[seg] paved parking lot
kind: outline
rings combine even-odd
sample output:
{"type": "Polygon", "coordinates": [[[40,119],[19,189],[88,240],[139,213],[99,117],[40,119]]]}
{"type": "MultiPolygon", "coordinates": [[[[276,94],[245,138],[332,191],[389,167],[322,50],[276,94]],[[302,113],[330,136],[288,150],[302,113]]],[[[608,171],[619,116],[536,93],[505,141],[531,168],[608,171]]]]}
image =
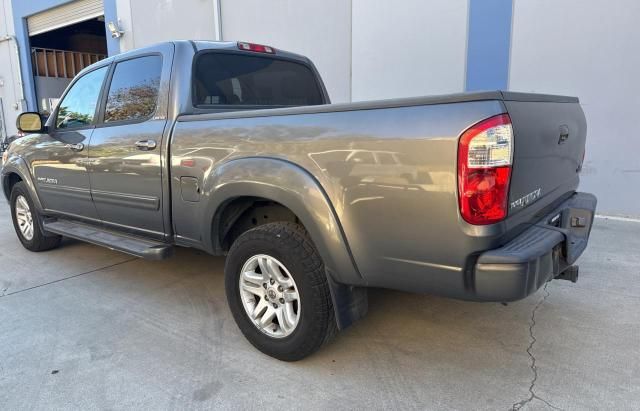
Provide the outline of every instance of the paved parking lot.
{"type": "Polygon", "coordinates": [[[597,219],[589,249],[581,260],[581,278],[577,285],[559,280],[525,300],[507,305],[470,303],[428,296],[378,290],[370,292],[370,315],[311,358],[297,363],[281,363],[257,352],[239,333],[226,306],[223,288],[223,258],[214,258],[192,250],[179,250],[176,256],[165,262],[148,262],[86,244],[67,240],[60,249],[36,255],[21,248],[11,226],[8,208],[4,199],[0,200],[0,404],[2,409],[238,409],[324,409],[513,409],[640,409],[640,223],[597,219]]]}

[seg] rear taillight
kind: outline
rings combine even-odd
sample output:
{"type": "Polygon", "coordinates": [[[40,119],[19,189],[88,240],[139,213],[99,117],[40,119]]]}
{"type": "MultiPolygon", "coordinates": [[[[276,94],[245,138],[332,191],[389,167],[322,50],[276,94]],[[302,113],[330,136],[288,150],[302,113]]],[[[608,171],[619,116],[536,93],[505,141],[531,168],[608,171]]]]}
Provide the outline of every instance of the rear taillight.
{"type": "Polygon", "coordinates": [[[472,126],[463,133],[459,140],[458,155],[458,175],[459,205],[461,214],[464,220],[471,224],[478,225],[492,224],[503,220],[507,214],[507,203],[512,162],[513,146],[513,134],[510,117],[506,114],[501,114],[482,121],[472,126]]]}
{"type": "Polygon", "coordinates": [[[275,54],[275,49],[269,46],[262,45],[258,44],[242,42],[238,42],[237,45],[240,50],[250,51],[262,53],[275,54]]]}

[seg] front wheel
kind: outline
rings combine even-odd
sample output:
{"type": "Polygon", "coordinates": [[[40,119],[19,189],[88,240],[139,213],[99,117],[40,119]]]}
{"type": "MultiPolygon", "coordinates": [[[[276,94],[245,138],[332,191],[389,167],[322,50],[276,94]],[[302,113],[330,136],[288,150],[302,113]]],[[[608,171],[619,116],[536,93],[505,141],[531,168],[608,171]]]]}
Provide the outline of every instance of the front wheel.
{"type": "Polygon", "coordinates": [[[280,360],[291,361],[299,360],[313,353],[332,337],[337,331],[332,302],[323,263],[315,247],[302,227],[289,222],[277,222],[260,226],[243,233],[234,243],[229,252],[225,266],[225,285],[228,302],[235,320],[244,336],[257,348],[264,353],[280,360]]]}
{"type": "Polygon", "coordinates": [[[40,226],[38,213],[34,206],[26,186],[23,182],[18,182],[12,188],[10,200],[13,224],[18,238],[26,249],[36,252],[49,250],[57,247],[60,243],[62,237],[55,235],[45,235],[40,226]]]}

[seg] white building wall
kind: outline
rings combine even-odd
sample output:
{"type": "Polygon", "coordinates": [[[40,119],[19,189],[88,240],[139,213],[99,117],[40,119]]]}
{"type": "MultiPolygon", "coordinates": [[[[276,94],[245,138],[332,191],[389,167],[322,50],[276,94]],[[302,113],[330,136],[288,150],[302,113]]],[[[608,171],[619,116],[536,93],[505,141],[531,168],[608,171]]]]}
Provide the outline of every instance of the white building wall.
{"type": "Polygon", "coordinates": [[[221,0],[222,32],[224,40],[241,40],[265,44],[307,56],[314,62],[324,81],[333,102],[344,102],[350,100],[351,31],[351,0],[273,0],[269,1],[259,0],[221,0]]]}
{"type": "Polygon", "coordinates": [[[627,215],[640,215],[640,139],[636,131],[640,109],[640,82],[637,77],[640,72],[640,28],[637,23],[640,12],[640,2],[636,0],[562,0],[515,0],[510,73],[510,90],[573,95],[579,97],[587,118],[588,126],[586,161],[582,176],[581,190],[594,192],[599,198],[599,212],[627,215]]]}
{"type": "Polygon", "coordinates": [[[194,39],[213,40],[215,35],[213,11],[214,0],[116,0],[116,7],[121,26],[125,33],[119,44],[122,52],[164,41],[180,39],[194,39]]]}
{"type": "Polygon", "coordinates": [[[450,93],[464,91],[466,59],[468,0],[406,0],[399,2],[384,0],[353,0],[353,28],[352,97],[353,101],[450,93]]]}
{"type": "MultiPolygon", "coordinates": [[[[20,86],[18,78],[19,68],[19,62],[15,50],[15,45],[13,40],[0,41],[0,97],[2,100],[6,131],[9,136],[14,135],[17,131],[15,125],[17,116],[22,110],[22,98],[20,86]]],[[[11,0],[0,0],[0,39],[6,38],[14,34],[14,29],[13,18],[11,10],[11,0]]]]}
{"type": "MultiPolygon", "coordinates": [[[[340,102],[460,92],[464,90],[467,47],[468,0],[403,0],[400,4],[386,0],[220,0],[223,40],[243,40],[267,44],[309,56],[316,63],[334,102],[340,102]]],[[[514,0],[509,79],[509,89],[519,91],[575,95],[580,97],[588,122],[587,158],[582,177],[582,189],[599,195],[599,212],[640,216],[640,155],[640,139],[634,133],[637,114],[640,109],[640,55],[637,51],[640,39],[637,17],[640,13],[639,0],[562,0],[514,0]]],[[[116,0],[118,19],[126,34],[119,40],[122,51],[176,38],[215,39],[214,0],[116,0]]],[[[18,64],[11,41],[0,42],[0,96],[3,100],[8,134],[15,133],[15,118],[21,109],[18,64]]],[[[0,0],[0,37],[14,33],[10,0],[0,0]]]]}

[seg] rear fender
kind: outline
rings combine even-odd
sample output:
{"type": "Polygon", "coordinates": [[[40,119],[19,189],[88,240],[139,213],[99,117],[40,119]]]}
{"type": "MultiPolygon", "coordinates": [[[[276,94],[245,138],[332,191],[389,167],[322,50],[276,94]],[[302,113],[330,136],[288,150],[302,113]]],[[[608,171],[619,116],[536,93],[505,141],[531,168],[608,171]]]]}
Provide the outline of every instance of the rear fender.
{"type": "MultiPolygon", "coordinates": [[[[232,160],[216,168],[203,182],[202,197],[207,200],[205,213],[206,221],[214,221],[223,204],[238,197],[259,197],[279,203],[291,210],[305,227],[318,250],[325,264],[339,328],[344,328],[366,313],[366,292],[358,287],[366,284],[356,267],[343,231],[332,205],[322,187],[310,173],[295,164],[280,159],[252,157],[232,160]]],[[[202,232],[201,238],[205,239],[205,248],[215,251],[218,246],[215,242],[216,233],[202,232]]]]}

